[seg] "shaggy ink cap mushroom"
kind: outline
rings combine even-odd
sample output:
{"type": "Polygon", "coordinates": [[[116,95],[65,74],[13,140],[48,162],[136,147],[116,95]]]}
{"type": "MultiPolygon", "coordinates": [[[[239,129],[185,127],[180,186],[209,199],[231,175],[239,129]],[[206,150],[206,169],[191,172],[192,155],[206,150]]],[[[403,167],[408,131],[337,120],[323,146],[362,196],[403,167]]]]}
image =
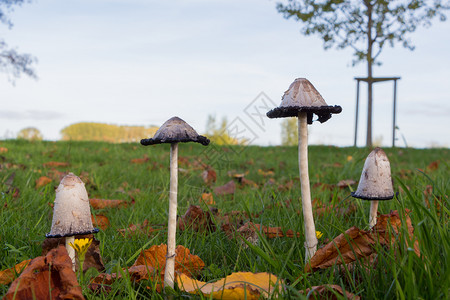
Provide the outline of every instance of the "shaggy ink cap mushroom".
{"type": "Polygon", "coordinates": [[[310,81],[304,78],[297,78],[289,87],[289,88],[284,94],[280,106],[269,111],[266,115],[271,118],[298,117],[299,112],[303,112],[307,113],[307,123],[312,124],[314,114],[318,115],[318,121],[322,123],[331,118],[332,114],[339,114],[342,110],[341,106],[336,105],[334,106],[328,106],[324,99],[311,83],[310,81]]]}
{"type": "Polygon", "coordinates": [[[377,147],[370,153],[366,159],[360,179],[357,190],[351,193],[353,197],[371,201],[384,200],[389,200],[393,198],[394,194],[391,174],[390,163],[386,154],[381,148],[377,147]]]}
{"type": "Polygon", "coordinates": [[[141,144],[145,146],[150,145],[166,143],[191,142],[196,142],[206,146],[210,143],[209,139],[203,136],[198,134],[192,127],[179,117],[173,117],[168,120],[158,129],[153,138],[147,139],[142,139],[141,144]]]}
{"type": "Polygon", "coordinates": [[[50,233],[46,234],[47,238],[69,237],[77,235],[83,235],[96,233],[100,230],[93,227],[88,195],[84,184],[81,179],[72,173],[68,173],[61,181],[56,191],[53,213],[52,225],[50,233]]]}

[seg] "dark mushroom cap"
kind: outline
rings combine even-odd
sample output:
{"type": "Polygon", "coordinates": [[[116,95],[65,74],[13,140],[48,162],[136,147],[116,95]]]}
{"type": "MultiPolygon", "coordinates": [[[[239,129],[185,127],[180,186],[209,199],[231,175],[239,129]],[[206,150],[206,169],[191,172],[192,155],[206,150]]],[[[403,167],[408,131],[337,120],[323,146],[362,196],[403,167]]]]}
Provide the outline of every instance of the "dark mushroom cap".
{"type": "Polygon", "coordinates": [[[307,120],[308,124],[312,124],[313,114],[318,115],[318,121],[322,123],[331,118],[332,114],[340,113],[343,109],[339,106],[328,106],[324,99],[311,83],[306,78],[297,78],[290,86],[288,90],[284,94],[280,106],[269,111],[266,115],[270,118],[297,117],[299,112],[303,112],[307,113],[307,120]]]}
{"type": "Polygon", "coordinates": [[[141,144],[145,146],[150,145],[166,143],[191,142],[196,142],[206,146],[210,143],[210,140],[207,138],[198,134],[192,127],[183,120],[178,117],[173,117],[168,120],[158,129],[153,138],[147,139],[142,139],[141,144]]]}
{"type": "Polygon", "coordinates": [[[389,200],[393,198],[394,194],[391,173],[390,164],[386,154],[381,148],[377,147],[370,153],[366,159],[357,190],[351,193],[352,197],[368,200],[389,200]]]}

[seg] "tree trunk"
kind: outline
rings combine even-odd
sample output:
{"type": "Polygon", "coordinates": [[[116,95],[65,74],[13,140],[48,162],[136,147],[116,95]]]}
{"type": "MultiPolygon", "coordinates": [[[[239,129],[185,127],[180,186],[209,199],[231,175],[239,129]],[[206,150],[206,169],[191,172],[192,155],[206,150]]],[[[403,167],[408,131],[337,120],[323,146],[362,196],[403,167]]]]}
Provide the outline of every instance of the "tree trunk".
{"type": "Polygon", "coordinates": [[[373,27],[372,13],[373,5],[368,1],[366,2],[367,10],[367,14],[368,20],[367,31],[368,45],[367,52],[368,82],[367,80],[368,88],[368,105],[367,126],[366,147],[372,147],[372,108],[373,98],[372,85],[373,81],[372,74],[372,68],[373,64],[372,57],[372,47],[373,43],[372,36],[372,25],[373,27]]]}

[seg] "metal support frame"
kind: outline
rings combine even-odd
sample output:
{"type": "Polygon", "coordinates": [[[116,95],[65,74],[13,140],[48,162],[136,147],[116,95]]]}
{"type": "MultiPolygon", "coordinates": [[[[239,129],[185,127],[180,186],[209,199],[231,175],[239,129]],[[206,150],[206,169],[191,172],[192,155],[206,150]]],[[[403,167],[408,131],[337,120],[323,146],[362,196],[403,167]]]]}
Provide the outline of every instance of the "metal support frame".
{"type": "Polygon", "coordinates": [[[401,79],[401,77],[371,77],[373,78],[365,77],[366,78],[358,77],[353,78],[357,81],[356,92],[356,107],[355,126],[354,147],[358,146],[357,145],[357,133],[358,125],[359,103],[359,95],[360,81],[369,83],[370,82],[374,83],[388,81],[394,81],[393,94],[393,110],[392,143],[392,147],[395,147],[395,141],[396,119],[396,113],[397,91],[397,80],[401,79]]]}

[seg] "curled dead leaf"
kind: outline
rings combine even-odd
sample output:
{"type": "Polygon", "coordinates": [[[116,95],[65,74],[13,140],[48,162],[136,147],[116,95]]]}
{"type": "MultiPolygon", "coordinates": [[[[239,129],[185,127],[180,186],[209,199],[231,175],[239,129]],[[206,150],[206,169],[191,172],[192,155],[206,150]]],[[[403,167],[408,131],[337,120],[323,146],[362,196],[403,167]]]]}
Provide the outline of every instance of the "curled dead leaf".
{"type": "Polygon", "coordinates": [[[128,235],[134,235],[143,234],[149,236],[153,235],[155,232],[160,230],[161,229],[156,229],[151,226],[150,225],[147,219],[141,224],[132,224],[128,226],[130,227],[123,229],[118,229],[118,231],[121,235],[125,237],[128,235]]]}
{"type": "Polygon", "coordinates": [[[62,162],[50,161],[51,162],[47,162],[43,164],[44,169],[45,168],[58,167],[68,167],[69,165],[70,164],[66,162],[62,162]]]}
{"type": "Polygon", "coordinates": [[[108,218],[107,217],[103,215],[98,214],[96,215],[91,215],[92,222],[94,227],[98,227],[102,230],[104,231],[105,230],[110,226],[110,222],[108,218]]]}
{"type": "Polygon", "coordinates": [[[223,185],[224,186],[219,186],[214,189],[214,193],[217,195],[227,195],[234,194],[236,189],[236,186],[233,180],[232,180],[223,185]]]}
{"type": "Polygon", "coordinates": [[[50,251],[45,257],[41,256],[33,259],[19,277],[11,285],[4,299],[84,299],[81,288],[78,283],[76,275],[72,268],[72,261],[68,255],[65,247],[61,245],[57,248],[50,251]]]}
{"type": "Polygon", "coordinates": [[[198,232],[202,232],[207,231],[211,232],[216,230],[215,224],[213,222],[211,217],[211,213],[208,211],[203,211],[200,206],[195,205],[191,205],[183,216],[179,217],[177,221],[177,225],[178,229],[182,231],[188,229],[198,232]]]}

